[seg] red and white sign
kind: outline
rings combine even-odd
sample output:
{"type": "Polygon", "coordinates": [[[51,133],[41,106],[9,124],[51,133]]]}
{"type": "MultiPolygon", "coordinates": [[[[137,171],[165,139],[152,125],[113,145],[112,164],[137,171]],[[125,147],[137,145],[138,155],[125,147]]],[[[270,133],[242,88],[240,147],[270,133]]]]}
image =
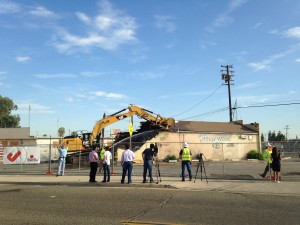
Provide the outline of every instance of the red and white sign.
{"type": "Polygon", "coordinates": [[[5,147],[3,153],[3,164],[39,164],[40,162],[40,148],[38,147],[5,147]]]}

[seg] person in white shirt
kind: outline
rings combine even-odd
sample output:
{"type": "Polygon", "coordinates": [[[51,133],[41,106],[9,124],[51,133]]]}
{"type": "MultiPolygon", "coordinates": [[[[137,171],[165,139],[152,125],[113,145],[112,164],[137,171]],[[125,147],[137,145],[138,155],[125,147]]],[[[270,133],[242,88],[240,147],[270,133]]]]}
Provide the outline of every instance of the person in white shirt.
{"type": "Polygon", "coordinates": [[[125,147],[126,150],[122,153],[121,162],[123,168],[122,175],[121,183],[123,184],[124,182],[127,171],[128,171],[128,184],[132,183],[131,177],[132,173],[133,165],[133,161],[135,157],[135,155],[133,151],[129,149],[129,147],[127,144],[125,147]]]}
{"type": "Polygon", "coordinates": [[[110,151],[108,146],[106,146],[104,155],[103,164],[104,177],[102,182],[110,182],[110,164],[112,159],[112,155],[110,151]]]}

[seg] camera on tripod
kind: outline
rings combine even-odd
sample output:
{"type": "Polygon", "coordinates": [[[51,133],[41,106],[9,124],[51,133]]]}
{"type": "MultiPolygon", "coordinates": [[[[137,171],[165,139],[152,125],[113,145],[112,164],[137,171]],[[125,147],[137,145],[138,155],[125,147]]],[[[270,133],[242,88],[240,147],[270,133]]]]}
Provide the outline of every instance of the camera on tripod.
{"type": "Polygon", "coordinates": [[[200,166],[201,180],[202,182],[202,174],[204,171],[204,173],[206,180],[207,184],[208,182],[206,172],[204,163],[203,158],[204,157],[206,159],[204,155],[201,153],[199,155],[199,162],[198,164],[196,173],[194,183],[195,183],[197,176],[199,168],[200,166]]]}
{"type": "Polygon", "coordinates": [[[199,160],[202,160],[203,158],[203,154],[201,152],[199,155],[199,160]]]}

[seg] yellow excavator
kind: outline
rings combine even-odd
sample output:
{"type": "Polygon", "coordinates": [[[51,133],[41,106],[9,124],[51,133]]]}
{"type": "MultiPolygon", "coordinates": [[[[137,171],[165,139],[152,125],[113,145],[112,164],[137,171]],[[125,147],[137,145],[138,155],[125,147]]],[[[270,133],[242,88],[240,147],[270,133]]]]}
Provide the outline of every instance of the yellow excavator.
{"type": "MultiPolygon", "coordinates": [[[[159,126],[163,129],[167,129],[175,123],[175,120],[172,118],[165,118],[158,114],[153,113],[153,112],[134,105],[129,105],[128,107],[113,114],[105,117],[97,122],[93,128],[92,132],[88,132],[75,136],[77,137],[71,136],[67,136],[62,139],[62,144],[68,148],[68,156],[74,156],[79,152],[86,152],[95,146],[99,145],[102,130],[109,125],[124,119],[129,118],[133,116],[137,116],[159,126]]],[[[71,164],[73,160],[72,158],[71,164]]]]}

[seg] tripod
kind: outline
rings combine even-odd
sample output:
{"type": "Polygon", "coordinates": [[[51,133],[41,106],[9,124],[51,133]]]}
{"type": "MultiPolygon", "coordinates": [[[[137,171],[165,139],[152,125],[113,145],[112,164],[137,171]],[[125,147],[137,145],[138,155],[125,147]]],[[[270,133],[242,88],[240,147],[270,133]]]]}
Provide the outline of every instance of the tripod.
{"type": "Polygon", "coordinates": [[[208,183],[206,172],[204,164],[203,157],[206,159],[204,155],[201,153],[200,152],[200,156],[198,164],[196,173],[194,183],[195,183],[197,176],[197,174],[200,166],[201,178],[201,182],[202,180],[202,173],[204,172],[207,183],[208,183]]]}
{"type": "Polygon", "coordinates": [[[156,181],[157,185],[160,181],[161,183],[161,177],[159,163],[158,156],[155,157],[155,163],[156,171],[157,183],[156,181]]]}

